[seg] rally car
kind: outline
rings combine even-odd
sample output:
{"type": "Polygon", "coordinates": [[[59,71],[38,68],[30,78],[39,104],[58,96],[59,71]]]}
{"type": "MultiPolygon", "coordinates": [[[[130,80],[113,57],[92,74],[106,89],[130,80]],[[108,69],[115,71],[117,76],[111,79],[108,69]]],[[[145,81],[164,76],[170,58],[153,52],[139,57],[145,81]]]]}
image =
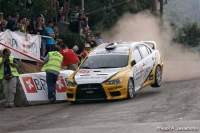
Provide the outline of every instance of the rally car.
{"type": "Polygon", "coordinates": [[[84,61],[74,73],[69,77],[67,85],[67,90],[66,92],[67,96],[67,100],[72,103],[76,103],[81,101],[94,100],[105,100],[122,99],[126,98],[130,99],[133,98],[135,92],[149,85],[153,87],[160,87],[162,83],[163,64],[160,53],[156,48],[156,43],[152,41],[143,41],[139,42],[122,42],[104,43],[99,46],[88,55],[84,61]]]}

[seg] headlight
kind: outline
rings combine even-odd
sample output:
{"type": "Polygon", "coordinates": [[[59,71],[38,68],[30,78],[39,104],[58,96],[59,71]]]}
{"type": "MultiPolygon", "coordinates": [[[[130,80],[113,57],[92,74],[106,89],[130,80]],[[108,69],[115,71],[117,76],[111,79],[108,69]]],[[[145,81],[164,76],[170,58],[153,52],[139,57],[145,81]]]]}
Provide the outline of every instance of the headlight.
{"type": "Polygon", "coordinates": [[[122,78],[120,78],[118,79],[106,82],[106,84],[118,84],[122,83],[122,78]]]}
{"type": "Polygon", "coordinates": [[[72,82],[69,82],[68,80],[67,86],[71,87],[69,86],[73,87],[77,85],[76,84],[72,82]]]}

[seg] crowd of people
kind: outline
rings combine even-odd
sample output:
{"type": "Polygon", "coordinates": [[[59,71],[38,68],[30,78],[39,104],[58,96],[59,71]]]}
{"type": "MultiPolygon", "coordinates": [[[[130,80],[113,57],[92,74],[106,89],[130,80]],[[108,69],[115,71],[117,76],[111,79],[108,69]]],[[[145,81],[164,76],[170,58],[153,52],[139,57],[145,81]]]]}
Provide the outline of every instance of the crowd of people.
{"type": "MultiPolygon", "coordinates": [[[[48,89],[48,97],[51,102],[55,101],[55,88],[56,80],[59,74],[61,68],[69,70],[76,70],[78,66],[83,60],[96,46],[100,45],[104,42],[102,33],[98,33],[97,37],[89,33],[90,30],[88,24],[88,18],[83,14],[83,10],[80,9],[76,6],[70,13],[69,17],[67,22],[65,16],[63,12],[63,8],[58,6],[57,11],[57,17],[47,22],[42,14],[38,14],[35,18],[29,19],[20,15],[19,13],[14,13],[13,15],[9,14],[4,15],[4,13],[0,11],[0,32],[4,32],[8,29],[12,31],[17,31],[22,32],[26,34],[30,34],[41,35],[42,37],[40,52],[42,61],[44,59],[45,64],[41,71],[46,71],[47,77],[46,77],[48,89]],[[65,28],[71,32],[77,33],[85,39],[84,43],[82,44],[84,47],[83,51],[77,54],[79,47],[75,45],[71,50],[68,46],[64,43],[60,37],[59,28],[65,28]],[[57,60],[53,61],[56,57],[57,60]],[[57,66],[56,68],[55,62],[57,66]]],[[[3,55],[0,59],[0,68],[1,72],[0,79],[4,81],[2,82],[3,86],[4,93],[6,100],[6,107],[14,107],[14,95],[16,91],[16,87],[17,77],[18,76],[16,59],[12,56],[10,56],[11,53],[9,49],[5,48],[3,51],[3,55]]]]}
{"type": "Polygon", "coordinates": [[[0,32],[3,32],[8,29],[12,31],[18,31],[22,32],[26,34],[33,34],[42,35],[41,44],[40,50],[41,58],[42,59],[46,56],[48,52],[52,51],[55,45],[59,45],[63,43],[61,38],[60,35],[59,29],[61,29],[65,28],[71,32],[76,33],[77,33],[82,37],[84,38],[84,43],[81,45],[86,47],[84,49],[81,53],[78,46],[74,45],[73,50],[75,53],[79,50],[80,54],[76,54],[78,58],[80,61],[84,59],[88,52],[95,47],[103,43],[103,34],[99,33],[97,37],[94,37],[94,35],[90,34],[90,30],[88,24],[88,19],[89,18],[84,15],[83,10],[79,9],[77,5],[73,10],[71,10],[67,21],[66,22],[65,15],[63,12],[63,7],[57,7],[57,13],[56,18],[51,19],[53,20],[45,21],[45,17],[41,14],[37,14],[36,18],[29,19],[20,15],[19,13],[14,13],[13,15],[9,14],[4,15],[3,12],[0,12],[0,32]],[[45,36],[49,36],[50,37],[45,37],[45,36]],[[88,47],[90,48],[88,51],[88,47]]]}

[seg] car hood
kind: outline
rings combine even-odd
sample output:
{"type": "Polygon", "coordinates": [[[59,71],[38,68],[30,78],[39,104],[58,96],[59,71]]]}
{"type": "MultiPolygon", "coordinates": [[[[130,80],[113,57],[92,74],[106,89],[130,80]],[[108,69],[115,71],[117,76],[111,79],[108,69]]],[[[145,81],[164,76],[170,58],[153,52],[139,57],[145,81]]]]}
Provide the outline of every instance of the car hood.
{"type": "Polygon", "coordinates": [[[94,83],[101,83],[106,80],[108,79],[115,74],[121,70],[123,69],[121,68],[108,68],[106,69],[80,69],[75,75],[75,77],[74,77],[77,84],[81,84],[94,83]]]}

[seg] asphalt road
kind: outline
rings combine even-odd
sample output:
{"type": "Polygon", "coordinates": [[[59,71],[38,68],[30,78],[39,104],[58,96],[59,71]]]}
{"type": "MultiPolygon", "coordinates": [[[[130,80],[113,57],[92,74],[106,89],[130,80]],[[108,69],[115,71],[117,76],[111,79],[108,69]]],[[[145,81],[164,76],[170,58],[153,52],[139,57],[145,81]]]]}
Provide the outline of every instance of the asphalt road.
{"type": "Polygon", "coordinates": [[[200,132],[200,79],[194,79],[192,80],[163,83],[160,88],[154,88],[148,87],[136,93],[136,96],[130,100],[124,100],[105,102],[89,102],[76,105],[71,105],[67,102],[52,104],[47,104],[16,108],[0,108],[0,133],[8,132],[29,133],[70,133],[68,132],[77,133],[148,133],[163,132],[163,130],[171,130],[169,132],[200,132]],[[191,130],[189,131],[182,131],[184,130],[191,130]]]}

